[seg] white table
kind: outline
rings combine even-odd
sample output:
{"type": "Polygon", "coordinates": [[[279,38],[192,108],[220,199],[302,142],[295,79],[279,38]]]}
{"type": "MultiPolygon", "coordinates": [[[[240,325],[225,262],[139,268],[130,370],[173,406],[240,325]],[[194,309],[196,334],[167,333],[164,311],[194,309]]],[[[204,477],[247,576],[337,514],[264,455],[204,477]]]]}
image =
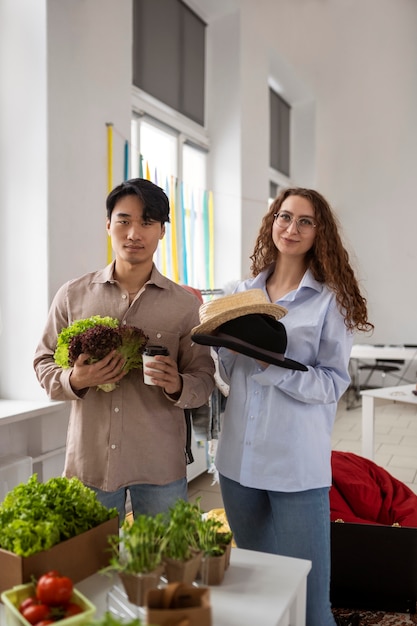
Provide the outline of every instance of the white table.
{"type": "Polygon", "coordinates": [[[354,392],[354,399],[352,400],[350,395],[347,397],[347,409],[357,408],[355,401],[360,400],[360,390],[359,363],[361,360],[368,361],[375,361],[376,359],[401,360],[407,363],[401,373],[397,377],[398,380],[397,385],[408,382],[406,376],[411,363],[417,360],[417,347],[411,347],[388,345],[353,344],[350,357],[352,385],[351,386],[354,392]]]}
{"type": "Polygon", "coordinates": [[[384,345],[360,344],[353,344],[351,352],[351,358],[360,360],[389,359],[404,360],[406,361],[417,360],[417,347],[412,347],[384,345]]]}
{"type": "Polygon", "coordinates": [[[416,389],[416,384],[409,384],[361,391],[362,401],[362,456],[370,459],[374,459],[374,441],[375,419],[375,407],[384,404],[398,402],[409,404],[417,405],[417,396],[411,392],[416,389]]]}
{"type": "MultiPolygon", "coordinates": [[[[358,362],[361,360],[370,360],[375,361],[376,359],[403,360],[409,364],[412,361],[417,360],[417,347],[411,347],[384,345],[360,344],[353,344],[351,351],[350,359],[354,361],[354,376],[357,382],[358,372],[358,362]]],[[[408,368],[408,364],[400,377],[399,382],[404,378],[408,368]]]]}
{"type": "MultiPolygon", "coordinates": [[[[311,568],[310,561],[233,548],[231,556],[231,562],[221,585],[210,587],[213,626],[253,626],[259,624],[263,626],[306,626],[306,590],[307,576],[311,568]]],[[[98,608],[95,617],[100,618],[107,609],[107,594],[113,586],[122,587],[118,575],[106,576],[98,573],[76,584],[76,588],[87,597],[98,608]]],[[[4,624],[4,607],[0,603],[0,624],[4,624]]],[[[141,609],[135,607],[138,616],[146,623],[141,609]]]]}
{"type": "MultiPolygon", "coordinates": [[[[210,586],[210,595],[212,607],[213,626],[253,626],[259,624],[263,626],[305,626],[306,596],[306,579],[312,565],[309,561],[232,548],[231,563],[220,586],[210,586]]],[[[76,588],[91,600],[97,607],[96,617],[100,617],[106,609],[106,595],[114,584],[120,586],[119,577],[110,578],[97,574],[77,583],[76,588]]]]}

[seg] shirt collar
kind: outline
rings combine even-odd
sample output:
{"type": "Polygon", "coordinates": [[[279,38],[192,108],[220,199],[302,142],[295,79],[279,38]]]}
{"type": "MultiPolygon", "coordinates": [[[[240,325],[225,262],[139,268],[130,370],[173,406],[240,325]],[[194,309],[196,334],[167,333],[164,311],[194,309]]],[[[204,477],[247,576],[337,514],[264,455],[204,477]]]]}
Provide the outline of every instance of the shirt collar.
{"type": "MultiPolygon", "coordinates": [[[[109,283],[114,284],[115,280],[114,275],[115,264],[115,260],[114,260],[103,269],[96,272],[93,282],[96,283],[103,283],[101,284],[109,283]]],[[[159,287],[164,289],[169,287],[169,280],[159,272],[154,263],[153,265],[151,275],[149,279],[146,284],[154,284],[159,287]]]]}
{"type": "MultiPolygon", "coordinates": [[[[296,293],[303,288],[311,288],[319,293],[324,289],[324,284],[318,281],[314,278],[312,273],[310,269],[307,269],[299,285],[296,293]]],[[[272,271],[273,267],[270,267],[263,271],[255,277],[252,284],[252,288],[258,288],[262,289],[266,292],[266,282],[272,271]]]]}

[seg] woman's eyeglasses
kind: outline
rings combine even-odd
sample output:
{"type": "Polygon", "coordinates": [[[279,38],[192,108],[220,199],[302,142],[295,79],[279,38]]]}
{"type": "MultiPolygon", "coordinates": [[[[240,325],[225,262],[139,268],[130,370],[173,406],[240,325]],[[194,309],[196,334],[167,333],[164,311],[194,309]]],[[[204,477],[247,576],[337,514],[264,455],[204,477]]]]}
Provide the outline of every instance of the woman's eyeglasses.
{"type": "Polygon", "coordinates": [[[295,221],[298,232],[302,234],[306,234],[311,233],[314,228],[316,228],[316,224],[312,218],[306,217],[302,217],[297,219],[292,215],[284,211],[279,212],[274,214],[275,221],[279,226],[283,228],[287,228],[295,221]]]}

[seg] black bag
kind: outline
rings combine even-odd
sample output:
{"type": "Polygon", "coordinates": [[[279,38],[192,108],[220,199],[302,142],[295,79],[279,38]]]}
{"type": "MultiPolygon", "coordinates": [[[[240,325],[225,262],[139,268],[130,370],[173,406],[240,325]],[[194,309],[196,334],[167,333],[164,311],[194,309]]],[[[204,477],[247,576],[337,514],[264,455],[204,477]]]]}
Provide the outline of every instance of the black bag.
{"type": "Polygon", "coordinates": [[[187,438],[185,451],[188,465],[194,461],[191,449],[191,438],[193,433],[197,441],[210,441],[214,439],[218,439],[218,435],[220,431],[220,415],[224,410],[226,398],[216,386],[207,403],[199,407],[184,410],[187,428],[187,438]]]}

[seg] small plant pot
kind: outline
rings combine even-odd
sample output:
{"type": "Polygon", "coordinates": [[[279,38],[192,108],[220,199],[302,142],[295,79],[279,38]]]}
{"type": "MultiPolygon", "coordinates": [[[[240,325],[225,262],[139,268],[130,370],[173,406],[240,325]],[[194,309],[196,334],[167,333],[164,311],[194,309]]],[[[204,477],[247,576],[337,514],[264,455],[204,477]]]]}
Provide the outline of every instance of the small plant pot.
{"type": "Polygon", "coordinates": [[[147,594],[150,589],[157,588],[164,570],[163,564],[152,572],[136,574],[130,573],[119,572],[119,576],[122,582],[129,601],[133,604],[140,606],[144,606],[146,602],[146,598],[147,594]]]}
{"type": "Polygon", "coordinates": [[[230,543],[224,545],[225,549],[225,569],[227,570],[230,565],[230,561],[232,546],[232,541],[228,542],[230,543]]]}
{"type": "Polygon", "coordinates": [[[218,585],[223,582],[226,566],[226,552],[221,555],[211,556],[203,556],[200,567],[200,574],[201,582],[205,585],[218,585]]]}
{"type": "Polygon", "coordinates": [[[191,585],[196,579],[202,559],[202,552],[198,552],[190,559],[186,561],[181,561],[167,557],[164,559],[165,571],[165,576],[168,582],[168,583],[177,582],[181,582],[191,585]]]}

